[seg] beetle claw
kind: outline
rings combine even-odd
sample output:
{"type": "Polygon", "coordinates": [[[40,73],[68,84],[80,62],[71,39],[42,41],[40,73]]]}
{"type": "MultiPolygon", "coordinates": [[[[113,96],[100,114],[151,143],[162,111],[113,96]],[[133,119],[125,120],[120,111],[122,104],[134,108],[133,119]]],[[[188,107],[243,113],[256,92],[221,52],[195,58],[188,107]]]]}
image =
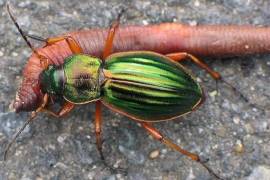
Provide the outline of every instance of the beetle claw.
{"type": "Polygon", "coordinates": [[[103,159],[102,162],[105,167],[104,168],[104,169],[107,168],[110,170],[111,174],[121,174],[126,175],[127,173],[127,169],[126,168],[116,167],[118,168],[113,167],[107,163],[105,159],[103,159]]]}

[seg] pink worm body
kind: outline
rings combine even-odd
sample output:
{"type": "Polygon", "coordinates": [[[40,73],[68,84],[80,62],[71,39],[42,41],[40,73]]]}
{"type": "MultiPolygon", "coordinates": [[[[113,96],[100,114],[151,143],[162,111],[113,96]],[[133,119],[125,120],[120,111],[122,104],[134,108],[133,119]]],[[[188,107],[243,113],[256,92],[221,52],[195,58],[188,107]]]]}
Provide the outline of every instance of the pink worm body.
{"type": "MultiPolygon", "coordinates": [[[[191,26],[173,23],[165,23],[160,25],[138,26],[134,26],[120,27],[117,32],[114,41],[114,45],[113,52],[140,50],[154,51],[163,54],[178,52],[187,52],[194,55],[201,56],[223,57],[226,56],[236,56],[259,53],[270,53],[270,27],[239,26],[235,25],[213,25],[191,26]]],[[[14,104],[15,112],[24,111],[31,111],[36,109],[40,104],[43,96],[39,84],[39,75],[43,70],[41,66],[40,61],[35,54],[32,54],[25,67],[23,75],[23,81],[14,104]]],[[[81,47],[84,53],[98,57],[101,57],[104,47],[108,31],[108,29],[91,29],[89,30],[77,31],[64,34],[72,36],[81,47]]],[[[63,64],[65,58],[73,54],[65,41],[61,41],[52,45],[37,49],[39,53],[47,57],[51,60],[51,64],[59,65],[63,64]]]]}

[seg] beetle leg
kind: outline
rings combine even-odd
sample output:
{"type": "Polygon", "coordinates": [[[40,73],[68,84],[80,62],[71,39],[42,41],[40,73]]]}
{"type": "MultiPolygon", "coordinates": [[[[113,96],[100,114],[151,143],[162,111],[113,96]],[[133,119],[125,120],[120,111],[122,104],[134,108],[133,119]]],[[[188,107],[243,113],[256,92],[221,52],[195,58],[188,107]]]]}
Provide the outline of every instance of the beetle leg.
{"type": "Polygon", "coordinates": [[[101,133],[102,120],[101,109],[101,102],[99,101],[96,102],[95,120],[95,126],[96,142],[97,148],[99,152],[100,156],[103,161],[105,160],[102,150],[102,146],[101,133]]]}
{"type": "Polygon", "coordinates": [[[70,50],[73,52],[71,53],[78,54],[83,52],[81,47],[80,46],[72,36],[68,35],[66,36],[62,36],[58,37],[48,38],[45,40],[46,44],[46,46],[51,45],[60,41],[66,40],[65,41],[68,43],[70,50]]]}
{"type": "Polygon", "coordinates": [[[115,35],[116,32],[118,28],[120,23],[120,19],[123,13],[123,11],[121,11],[117,18],[117,20],[111,25],[109,30],[108,33],[104,48],[103,55],[103,60],[111,54],[113,49],[113,42],[115,35]]]}
{"type": "Polygon", "coordinates": [[[167,54],[166,56],[173,60],[174,60],[179,62],[187,59],[188,58],[190,59],[197,65],[208,72],[215,80],[219,80],[222,79],[221,74],[213,70],[206,64],[201,60],[194,56],[185,52],[181,52],[179,53],[175,53],[167,54]]]}
{"type": "Polygon", "coordinates": [[[122,168],[116,168],[112,167],[106,163],[103,153],[102,148],[102,142],[101,135],[102,129],[101,131],[102,124],[101,107],[101,103],[102,102],[98,101],[96,103],[95,121],[95,126],[96,142],[97,148],[99,152],[100,156],[101,159],[104,165],[108,168],[109,168],[112,173],[122,173],[126,174],[126,170],[122,168]]]}
{"type": "MultiPolygon", "coordinates": [[[[188,58],[190,59],[197,65],[208,72],[216,81],[216,84],[217,82],[217,81],[221,81],[224,83],[240,96],[243,100],[251,105],[256,107],[260,109],[262,109],[262,108],[256,105],[249,102],[249,101],[238,89],[222,78],[222,76],[217,72],[213,70],[205,63],[196,57],[192,55],[185,52],[178,52],[180,53],[175,53],[167,54],[166,56],[171,59],[179,62],[187,59],[188,58]]],[[[216,89],[218,89],[217,86],[217,84],[216,85],[216,89]]]]}
{"type": "Polygon", "coordinates": [[[61,107],[61,108],[59,112],[57,112],[57,113],[45,108],[41,110],[44,112],[46,112],[51,115],[58,118],[62,117],[69,113],[75,106],[73,103],[67,102],[61,107]]]}
{"type": "Polygon", "coordinates": [[[120,22],[119,24],[119,21],[117,21],[113,23],[109,30],[107,38],[105,44],[103,54],[103,59],[104,59],[109,56],[112,52],[113,48],[113,41],[115,34],[116,31],[119,26],[120,22]]]}
{"type": "Polygon", "coordinates": [[[41,36],[30,34],[28,32],[24,32],[25,36],[34,40],[42,42],[46,42],[46,38],[41,37],[41,36]]]}
{"type": "Polygon", "coordinates": [[[82,49],[81,48],[74,38],[73,37],[69,35],[65,36],[55,37],[45,39],[45,38],[35,35],[30,34],[26,32],[23,32],[25,36],[35,40],[38,41],[45,42],[46,44],[46,46],[51,45],[60,41],[61,41],[65,40],[68,44],[72,52],[72,53],[77,54],[82,53],[82,49]]]}
{"type": "Polygon", "coordinates": [[[213,170],[208,167],[205,163],[201,161],[200,157],[196,154],[189,152],[181,148],[181,147],[174,143],[170,140],[166,138],[155,128],[149,123],[143,122],[139,122],[150,134],[152,136],[156,139],[158,140],[167,146],[177,151],[186,156],[187,156],[193,160],[199,163],[205,168],[207,169],[210,174],[214,176],[218,179],[221,179],[218,175],[213,172],[213,170]]]}

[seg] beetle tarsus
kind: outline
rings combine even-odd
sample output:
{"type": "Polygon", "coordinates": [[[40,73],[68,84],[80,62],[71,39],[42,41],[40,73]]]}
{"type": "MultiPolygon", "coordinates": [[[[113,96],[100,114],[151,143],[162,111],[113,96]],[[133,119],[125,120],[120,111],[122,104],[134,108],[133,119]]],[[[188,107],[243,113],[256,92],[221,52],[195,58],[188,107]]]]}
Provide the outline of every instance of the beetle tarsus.
{"type": "Polygon", "coordinates": [[[100,155],[101,160],[105,160],[105,158],[102,150],[102,146],[103,142],[101,140],[100,135],[97,135],[96,133],[96,139],[97,137],[96,142],[97,149],[100,155]]]}
{"type": "Polygon", "coordinates": [[[24,32],[24,34],[25,36],[34,40],[42,42],[46,42],[47,40],[47,39],[37,35],[30,34],[26,32],[24,32]]]}
{"type": "Polygon", "coordinates": [[[261,107],[260,105],[252,103],[250,101],[244,94],[235,87],[228,82],[222,78],[221,77],[220,81],[227,85],[232,91],[239,95],[242,100],[250,106],[256,108],[260,110],[264,113],[265,113],[265,111],[264,107],[261,107]]]}
{"type": "Polygon", "coordinates": [[[222,178],[214,172],[213,172],[211,168],[208,167],[205,163],[206,162],[204,162],[199,159],[197,162],[201,164],[206,170],[207,168],[207,170],[211,175],[217,179],[221,180],[225,180],[222,178]]]}
{"type": "Polygon", "coordinates": [[[121,174],[126,175],[127,173],[127,169],[123,168],[118,168],[120,167],[117,168],[113,167],[106,162],[105,160],[106,159],[102,160],[103,165],[110,170],[111,174],[121,174]]]}

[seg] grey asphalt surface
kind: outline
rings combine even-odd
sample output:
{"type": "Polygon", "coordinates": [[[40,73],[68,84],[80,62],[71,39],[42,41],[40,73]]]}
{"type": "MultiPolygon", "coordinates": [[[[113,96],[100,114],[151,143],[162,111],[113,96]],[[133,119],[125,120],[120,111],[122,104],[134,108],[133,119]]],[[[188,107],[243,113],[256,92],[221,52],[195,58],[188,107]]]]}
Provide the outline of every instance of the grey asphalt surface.
{"type": "MultiPolygon", "coordinates": [[[[212,178],[206,170],[199,164],[169,149],[149,137],[147,133],[134,122],[128,118],[104,108],[103,112],[104,124],[103,128],[104,152],[107,162],[115,167],[126,168],[126,174],[112,173],[102,164],[95,146],[95,139],[93,127],[94,111],[94,106],[90,104],[76,108],[68,117],[61,120],[42,114],[23,133],[12,148],[7,161],[0,160],[0,180],[11,179],[50,179],[54,180],[67,179],[97,179],[108,180],[121,179],[140,180],[149,179],[158,180],[185,179],[189,180],[196,179],[208,180],[212,178]]],[[[268,110],[262,111],[255,107],[251,107],[229,88],[223,84],[219,84],[219,94],[215,95],[215,82],[206,73],[190,63],[185,63],[199,79],[205,90],[207,99],[203,106],[191,114],[173,121],[155,124],[164,134],[189,151],[197,153],[202,157],[209,160],[207,164],[222,177],[229,179],[270,179],[270,100],[270,55],[252,55],[245,57],[235,57],[223,59],[209,58],[203,59],[212,67],[223,75],[225,79],[236,87],[252,102],[268,110]]],[[[122,19],[122,24],[149,24],[165,22],[181,22],[194,25],[199,24],[239,24],[270,25],[270,0],[170,0],[166,1],[144,0],[133,1],[113,0],[109,1],[87,0],[74,1],[70,0],[56,1],[12,0],[13,11],[23,29],[43,37],[49,37],[69,31],[94,27],[107,27],[116,17],[121,7],[128,7],[122,19]]],[[[5,0],[0,0],[0,149],[0,153],[12,136],[28,117],[26,113],[15,114],[11,106],[22,77],[22,70],[31,52],[22,39],[8,17],[5,8],[5,0]]]]}

